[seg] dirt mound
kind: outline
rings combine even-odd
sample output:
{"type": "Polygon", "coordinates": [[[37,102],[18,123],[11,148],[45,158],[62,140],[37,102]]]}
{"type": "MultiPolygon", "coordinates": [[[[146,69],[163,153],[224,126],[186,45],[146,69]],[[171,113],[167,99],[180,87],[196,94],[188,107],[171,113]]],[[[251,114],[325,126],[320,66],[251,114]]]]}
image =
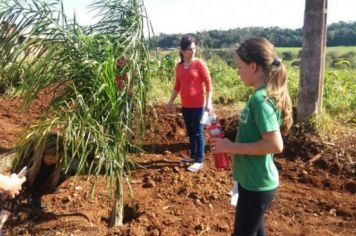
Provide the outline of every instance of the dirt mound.
{"type": "Polygon", "coordinates": [[[285,149],[282,155],[279,155],[279,157],[285,158],[289,161],[287,167],[282,173],[286,178],[319,188],[356,193],[355,179],[356,175],[355,170],[356,164],[355,160],[356,156],[355,146],[356,142],[356,134],[352,132],[344,133],[340,133],[340,135],[335,141],[325,141],[319,136],[314,134],[306,133],[303,127],[297,126],[292,129],[290,134],[285,139],[285,149]],[[343,139],[347,136],[347,140],[343,139]]]}
{"type": "MultiPolygon", "coordinates": [[[[186,135],[183,120],[178,108],[172,113],[167,113],[164,106],[156,106],[155,110],[151,109],[147,111],[146,131],[143,144],[144,153],[130,155],[137,164],[136,169],[132,171],[132,188],[135,200],[130,200],[129,196],[125,197],[125,217],[123,226],[112,229],[107,228],[109,212],[113,203],[110,197],[110,188],[103,177],[99,178],[95,195],[90,199],[89,192],[92,180],[87,181],[85,176],[67,179],[58,192],[44,197],[44,203],[48,206],[44,211],[36,212],[27,208],[25,199],[17,212],[6,223],[5,235],[113,235],[228,235],[232,232],[234,216],[234,208],[230,205],[231,171],[218,171],[214,169],[208,143],[204,170],[198,173],[191,173],[179,165],[180,158],[188,155],[188,139],[186,135]]],[[[267,213],[266,231],[271,235],[355,235],[356,206],[355,189],[355,133],[340,133],[337,139],[326,142],[319,136],[305,132],[297,127],[285,139],[285,151],[275,158],[281,177],[281,184],[276,199],[267,213]]],[[[5,131],[1,133],[0,150],[7,150],[15,145],[15,139],[27,124],[40,113],[45,100],[40,102],[30,113],[20,114],[17,110],[18,100],[9,100],[1,96],[0,123],[5,131]]],[[[239,106],[217,107],[216,111],[227,137],[234,139],[237,131],[239,106]]]]}

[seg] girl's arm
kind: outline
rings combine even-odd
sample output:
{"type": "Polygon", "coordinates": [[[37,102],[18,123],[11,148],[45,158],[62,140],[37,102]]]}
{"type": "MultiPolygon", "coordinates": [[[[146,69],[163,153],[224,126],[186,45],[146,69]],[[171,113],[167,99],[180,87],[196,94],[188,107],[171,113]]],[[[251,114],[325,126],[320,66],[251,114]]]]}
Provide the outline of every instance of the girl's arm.
{"type": "Polygon", "coordinates": [[[235,143],[226,138],[223,139],[219,138],[212,138],[212,149],[214,153],[228,153],[232,154],[251,155],[261,155],[273,153],[279,153],[283,151],[283,142],[281,134],[279,130],[275,131],[269,132],[262,134],[262,139],[256,142],[250,143],[235,143]]]}
{"type": "Polygon", "coordinates": [[[176,98],[180,90],[181,85],[180,84],[180,79],[178,77],[178,63],[176,66],[175,79],[175,83],[171,93],[171,96],[169,100],[166,105],[167,110],[170,112],[173,110],[173,105],[176,98]]]}
{"type": "Polygon", "coordinates": [[[170,99],[169,100],[167,104],[166,105],[168,111],[171,111],[173,108],[173,103],[176,98],[178,94],[178,90],[177,92],[175,88],[173,88],[170,99]]]}
{"type": "Polygon", "coordinates": [[[211,113],[213,112],[212,101],[212,93],[210,90],[208,93],[207,91],[206,98],[205,106],[206,112],[207,110],[210,114],[211,113]]]}
{"type": "Polygon", "coordinates": [[[206,97],[205,106],[205,110],[209,112],[210,114],[213,112],[212,101],[212,86],[210,73],[208,68],[204,62],[202,61],[201,61],[199,69],[200,74],[202,77],[203,82],[205,83],[206,97]]]}

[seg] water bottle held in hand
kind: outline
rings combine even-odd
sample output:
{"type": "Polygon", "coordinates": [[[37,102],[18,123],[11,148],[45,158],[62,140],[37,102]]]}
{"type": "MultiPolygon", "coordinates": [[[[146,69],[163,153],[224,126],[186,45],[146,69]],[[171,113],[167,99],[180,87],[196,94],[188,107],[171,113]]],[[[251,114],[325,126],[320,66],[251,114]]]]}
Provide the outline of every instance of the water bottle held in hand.
{"type": "MultiPolygon", "coordinates": [[[[215,138],[223,138],[223,134],[220,126],[217,121],[216,116],[217,115],[213,114],[209,116],[206,123],[208,126],[208,130],[210,137],[215,138]]],[[[215,166],[217,169],[221,169],[224,170],[229,169],[230,164],[230,160],[229,156],[225,153],[213,153],[213,155],[215,166]]]]}
{"type": "MultiPolygon", "coordinates": [[[[14,212],[16,207],[18,204],[17,200],[15,199],[10,199],[12,200],[7,200],[3,202],[1,211],[0,212],[0,236],[2,236],[2,229],[5,223],[12,213],[13,212],[14,212]]],[[[25,166],[18,174],[17,176],[19,177],[23,177],[26,175],[27,167],[25,166]]]]}

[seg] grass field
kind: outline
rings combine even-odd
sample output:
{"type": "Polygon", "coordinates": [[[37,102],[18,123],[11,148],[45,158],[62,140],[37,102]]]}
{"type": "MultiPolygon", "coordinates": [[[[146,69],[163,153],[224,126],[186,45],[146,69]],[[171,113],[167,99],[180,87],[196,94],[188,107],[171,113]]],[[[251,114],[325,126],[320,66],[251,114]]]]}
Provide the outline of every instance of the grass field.
{"type": "MultiPolygon", "coordinates": [[[[356,54],[356,46],[337,46],[333,47],[327,47],[326,52],[327,54],[331,52],[335,52],[342,55],[347,53],[350,52],[355,52],[356,54]]],[[[276,49],[279,54],[285,52],[290,52],[293,54],[298,54],[298,52],[302,49],[299,47],[277,47],[276,49]]]]}

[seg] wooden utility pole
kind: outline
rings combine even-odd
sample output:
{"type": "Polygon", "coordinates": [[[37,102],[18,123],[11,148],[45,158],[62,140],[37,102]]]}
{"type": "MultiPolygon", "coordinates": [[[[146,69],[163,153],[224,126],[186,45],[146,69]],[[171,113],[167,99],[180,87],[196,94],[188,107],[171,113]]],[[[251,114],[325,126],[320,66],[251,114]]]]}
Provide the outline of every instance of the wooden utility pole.
{"type": "Polygon", "coordinates": [[[327,27],[326,28],[327,16],[327,0],[306,0],[305,7],[303,33],[303,41],[302,56],[298,105],[298,121],[308,121],[314,114],[318,115],[321,111],[322,106],[323,88],[325,61],[326,35],[327,27]]]}

